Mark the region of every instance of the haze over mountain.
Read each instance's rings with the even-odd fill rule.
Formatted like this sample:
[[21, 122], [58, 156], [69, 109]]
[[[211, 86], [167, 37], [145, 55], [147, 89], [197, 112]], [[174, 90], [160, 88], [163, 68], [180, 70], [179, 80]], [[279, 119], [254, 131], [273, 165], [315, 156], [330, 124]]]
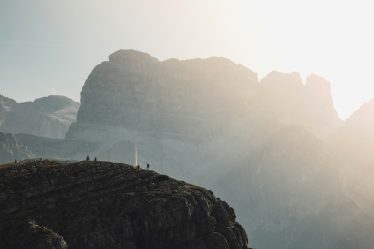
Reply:
[[13, 100], [0, 95], [0, 132], [17, 133], [23, 133], [52, 138], [63, 138], [69, 126], [76, 118], [76, 114], [80, 105], [69, 98], [62, 96], [50, 96], [37, 99], [32, 102], [17, 103]]
[[[374, 199], [368, 190], [372, 185], [370, 179], [372, 160], [370, 149], [374, 139], [371, 122], [374, 110], [373, 104], [367, 104], [345, 122], [340, 120], [333, 105], [330, 83], [318, 75], [310, 75], [304, 83], [299, 74], [272, 72], [260, 81], [255, 73], [243, 66], [222, 58], [182, 60], [172, 59], [161, 61], [147, 54], [132, 50], [119, 50], [109, 56], [109, 60], [96, 66], [86, 80], [81, 93], [81, 102], [76, 120], [69, 128], [64, 139], [48, 139], [24, 134], [14, 136], [37, 156], [47, 156], [71, 159], [83, 159], [87, 154], [106, 160], [134, 163], [134, 155], [137, 150], [139, 164], [151, 163], [152, 168], [175, 177], [214, 189], [218, 195], [229, 201], [237, 211], [238, 217], [248, 231], [252, 246], [256, 248], [278, 249], [321, 248], [331, 249], [352, 248], [369, 249], [373, 243], [371, 236], [374, 225], [373, 215]], [[3, 100], [3, 110], [7, 110], [13, 101]], [[364, 175], [369, 177], [359, 185]]]

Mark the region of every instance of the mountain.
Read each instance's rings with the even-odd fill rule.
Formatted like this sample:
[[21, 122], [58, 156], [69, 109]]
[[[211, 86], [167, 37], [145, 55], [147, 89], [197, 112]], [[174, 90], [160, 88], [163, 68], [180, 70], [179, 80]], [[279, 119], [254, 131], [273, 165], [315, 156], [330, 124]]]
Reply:
[[[273, 121], [274, 125], [294, 125], [304, 127], [322, 136], [327, 134], [341, 123], [333, 106], [329, 82], [315, 75], [310, 75], [304, 85], [298, 73], [286, 74], [273, 72], [259, 82], [255, 73], [241, 65], [236, 64], [224, 58], [195, 59], [180, 61], [176, 59], [171, 59], [161, 62], [147, 54], [132, 50], [119, 50], [109, 56], [109, 60], [97, 65], [87, 79], [81, 93], [81, 105], [77, 117], [77, 122], [72, 125], [67, 134], [68, 139], [80, 139], [101, 141], [118, 140], [118, 130], [111, 132], [113, 127], [120, 127], [123, 132], [143, 131], [165, 137], [188, 139], [195, 143], [207, 142], [223, 133], [247, 131], [255, 123], [262, 126]], [[95, 136], [87, 131], [92, 130]]]
[[[372, 242], [370, 234], [364, 231], [372, 231], [374, 199], [367, 190], [371, 188], [370, 160], [371, 136], [368, 114], [344, 122], [339, 119], [332, 102], [330, 83], [318, 75], [309, 75], [304, 82], [298, 73], [288, 73], [272, 72], [259, 81], [256, 74], [243, 66], [219, 57], [203, 59], [182, 60], [172, 59], [161, 61], [145, 53], [132, 50], [119, 50], [93, 69], [82, 88], [81, 101], [76, 121], [72, 123], [64, 139], [45, 138], [27, 134], [16, 134], [15, 137], [31, 150], [37, 157], [48, 157], [81, 160], [88, 155], [104, 160], [144, 165], [150, 162], [151, 168], [170, 176], [212, 189], [235, 207], [238, 216], [246, 229], [255, 248], [279, 249], [316, 248], [334, 249], [339, 248], [352, 248], [369, 249]], [[56, 238], [55, 230], [43, 230], [39, 224], [26, 225]], [[362, 148], [365, 154], [355, 152], [355, 148]], [[360, 142], [349, 142], [353, 138]]]
[[371, 100], [363, 105], [347, 119], [343, 126], [330, 138], [329, 145], [333, 156], [337, 158], [341, 169], [340, 172], [340, 176], [344, 190], [357, 204], [358, 202], [360, 206], [365, 212], [374, 217], [374, 198], [373, 194], [374, 188], [374, 184], [372, 180], [374, 176], [374, 155], [372, 151], [374, 144], [374, 100]]
[[[147, 54], [132, 50], [119, 50], [109, 56], [109, 60], [97, 65], [88, 77], [81, 92], [81, 105], [79, 109], [76, 122], [72, 124], [66, 135], [67, 140], [89, 141], [97, 144], [101, 149], [91, 152], [103, 159], [128, 162], [134, 162], [134, 153], [126, 153], [138, 147], [141, 163], [152, 162], [159, 170], [167, 168], [167, 172], [178, 177], [191, 174], [191, 180], [196, 180], [195, 175], [208, 175], [211, 166], [216, 165], [215, 170], [224, 173], [227, 169], [225, 163], [234, 165], [262, 143], [266, 137], [279, 128], [290, 126], [298, 126], [312, 132], [315, 136], [324, 138], [341, 124], [332, 103], [329, 82], [312, 74], [304, 85], [298, 73], [286, 74], [274, 72], [259, 82], [255, 73], [241, 65], [236, 64], [226, 59], [216, 57], [205, 59], [178, 60], [173, 58], [162, 62]], [[208, 163], [203, 167], [198, 169], [193, 166], [203, 161]], [[232, 150], [226, 150], [229, 142]]]
[[12, 162], [16, 160], [31, 158], [35, 156], [29, 149], [27, 146], [26, 146], [12, 134], [2, 133], [0, 131], [0, 163]]
[[302, 127], [311, 132], [316, 136], [322, 138], [326, 138], [339, 127], [343, 124], [339, 118], [333, 104], [330, 83], [321, 77], [313, 74], [308, 76], [304, 84], [298, 73], [281, 73], [273, 71], [261, 80], [259, 91], [251, 101], [249, 107], [252, 113], [257, 114], [252, 118], [252, 122], [260, 122], [263, 127], [264, 132], [270, 131], [271, 133], [276, 127], [295, 126]]
[[[109, 60], [97, 65], [86, 80], [81, 93], [81, 103], [76, 122], [72, 124], [66, 136], [67, 141], [86, 141], [99, 147], [90, 153], [102, 159], [133, 163], [136, 148], [140, 165], [151, 164], [153, 168], [178, 178], [182, 178], [197, 184], [211, 188], [234, 204], [256, 247], [271, 248], [289, 248], [300, 245], [300, 241], [289, 239], [300, 227], [301, 222], [313, 213], [318, 214], [339, 189], [338, 175], [324, 143], [342, 124], [334, 108], [331, 95], [330, 83], [316, 75], [310, 75], [304, 83], [298, 73], [285, 73], [273, 72], [258, 82], [256, 74], [243, 66], [222, 58], [182, 60], [170, 59], [162, 62], [147, 54], [132, 50], [120, 50], [109, 56]], [[335, 236], [332, 243], [343, 239]], [[319, 246], [317, 239], [311, 246]]]
[[[245, 225], [252, 224], [246, 227], [252, 241], [259, 248], [276, 248], [280, 249], [299, 248], [323, 248], [320, 243], [323, 239], [324, 233], [316, 233], [318, 228], [310, 229], [306, 232], [301, 232], [308, 223], [303, 223], [304, 220], [317, 216], [327, 203], [331, 199], [338, 193], [339, 185], [337, 172], [334, 167], [334, 162], [325, 151], [323, 140], [319, 139], [306, 129], [298, 127], [286, 127], [275, 131], [265, 139], [263, 143], [254, 150], [235, 167], [215, 181], [210, 187], [226, 198], [236, 208], [239, 218]], [[297, 233], [301, 234], [302, 240], [294, 237]], [[247, 210], [254, 210], [253, 215]], [[342, 238], [335, 238], [332, 240], [339, 240]]]
[[[67, 135], [68, 139], [78, 138], [87, 140], [104, 141], [120, 139], [118, 131], [112, 132], [112, 127], [119, 127], [124, 131], [134, 132], [138, 131], [161, 135], [165, 137], [187, 139], [192, 142], [200, 143], [208, 140], [229, 128], [232, 122], [226, 122], [246, 112], [247, 102], [257, 87], [257, 75], [243, 66], [237, 65], [226, 59], [220, 58], [215, 58], [180, 61], [173, 59], [161, 62], [147, 54], [131, 50], [120, 50], [109, 56], [109, 60], [96, 66], [88, 78], [81, 92], [81, 105], [77, 117], [77, 122], [71, 126]], [[102, 127], [110, 127], [104, 131]], [[128, 138], [127, 133], [123, 137]], [[96, 134], [91, 134], [89, 130]]]
[[63, 138], [70, 125], [76, 118], [76, 114], [80, 105], [67, 97], [52, 95], [51, 96], [40, 98], [32, 102], [17, 103], [13, 100], [0, 96], [0, 131], [8, 133], [25, 133], [43, 137], [56, 138]]
[[234, 210], [225, 202], [215, 197], [212, 192], [200, 187], [176, 180], [149, 170], [139, 170], [129, 165], [105, 162], [71, 162], [38, 160], [0, 168], [0, 220], [1, 248], [28, 248], [32, 249], [59, 248], [82, 248], [93, 249], [97, 248], [166, 249], [247, 249], [248, 240], [245, 231], [235, 220]]
[[16, 103], [15, 101], [11, 99], [4, 96], [0, 95], [0, 128], [1, 126], [5, 120], [6, 115]]

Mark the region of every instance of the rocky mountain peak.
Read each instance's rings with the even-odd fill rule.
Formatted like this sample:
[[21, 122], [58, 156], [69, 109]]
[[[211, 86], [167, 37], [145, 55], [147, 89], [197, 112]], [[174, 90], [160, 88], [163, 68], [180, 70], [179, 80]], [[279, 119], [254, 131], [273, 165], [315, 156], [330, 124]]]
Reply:
[[[89, 76], [81, 92], [81, 105], [77, 118], [77, 123], [71, 126], [66, 138], [77, 138], [90, 139], [95, 136], [88, 137], [87, 126], [100, 125], [119, 127], [137, 131], [141, 130], [175, 137], [184, 136], [193, 137], [199, 139], [218, 132], [228, 125], [224, 120], [229, 120], [244, 112], [250, 96], [256, 91], [257, 83], [257, 75], [251, 71], [226, 59], [218, 58], [183, 60], [173, 59], [161, 62], [145, 53], [132, 50], [121, 50], [110, 55], [109, 60], [98, 65]], [[108, 134], [103, 136], [109, 138]], [[83, 133], [87, 133], [82, 138]]]
[[65, 96], [59, 95], [49, 95], [49, 96], [36, 99], [35, 99], [33, 103], [37, 106], [48, 109], [50, 111], [55, 111], [63, 109], [67, 107], [73, 106], [77, 108], [79, 107], [79, 103], [76, 102], [69, 98]]
[[138, 65], [150, 64], [160, 62], [155, 58], [146, 53], [140, 51], [129, 49], [121, 49], [109, 55], [109, 62], [115, 64], [125, 65], [129, 66]]

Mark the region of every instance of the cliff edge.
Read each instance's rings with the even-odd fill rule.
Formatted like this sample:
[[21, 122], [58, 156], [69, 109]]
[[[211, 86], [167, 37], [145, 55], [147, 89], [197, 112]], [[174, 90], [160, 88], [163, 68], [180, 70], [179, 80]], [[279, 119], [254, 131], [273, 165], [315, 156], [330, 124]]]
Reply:
[[245, 231], [235, 220], [234, 210], [225, 202], [215, 197], [211, 191], [176, 180], [149, 170], [139, 170], [126, 164], [88, 161], [82, 162], [64, 162], [43, 160], [4, 165], [0, 166], [0, 248], [68, 248], [72, 249], [79, 248], [93, 249], [97, 248], [166, 249], [170, 248], [187, 249], [247, 249], [248, 240]]

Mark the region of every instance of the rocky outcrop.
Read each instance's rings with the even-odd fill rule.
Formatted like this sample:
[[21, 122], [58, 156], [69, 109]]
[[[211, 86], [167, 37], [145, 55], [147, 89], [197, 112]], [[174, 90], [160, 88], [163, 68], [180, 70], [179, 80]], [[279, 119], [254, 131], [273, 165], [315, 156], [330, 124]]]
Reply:
[[[102, 141], [101, 137], [107, 140], [113, 137], [104, 133], [111, 129], [106, 127], [121, 127], [131, 131], [142, 131], [150, 133], [156, 133], [160, 136], [173, 138], [178, 137], [184, 140], [195, 141], [208, 140], [229, 127], [231, 123], [226, 120], [234, 120], [241, 113], [245, 113], [246, 104], [257, 86], [257, 78], [256, 74], [242, 66], [222, 58], [215, 58], [180, 61], [173, 59], [161, 62], [147, 54], [131, 50], [120, 50], [109, 56], [109, 60], [96, 66], [86, 81], [81, 93], [81, 105], [77, 118], [77, 123], [72, 125], [67, 134], [68, 139], [81, 139]], [[124, 136], [117, 133], [114, 137]], [[91, 134], [86, 130], [92, 130]]]
[[4, 98], [0, 99], [0, 131], [10, 133], [24, 133], [38, 136], [54, 138], [63, 138], [71, 123], [75, 121], [77, 112], [79, 107], [79, 104], [68, 98], [63, 96], [56, 96], [53, 95], [37, 99], [33, 102], [17, 103], [11, 100], [5, 101]]
[[26, 146], [12, 134], [2, 133], [0, 131], [0, 163], [11, 162], [15, 160], [19, 160], [31, 158], [35, 155], [29, 150], [30, 149]]
[[247, 249], [247, 237], [245, 231], [235, 220], [234, 210], [225, 202], [215, 197], [211, 191], [176, 180], [149, 170], [138, 170], [129, 165], [103, 162], [78, 162], [37, 161], [0, 167], [0, 248], [20, 248], [28, 242], [28, 248], [111, 248], [152, 249], [156, 248], [195, 249]]

